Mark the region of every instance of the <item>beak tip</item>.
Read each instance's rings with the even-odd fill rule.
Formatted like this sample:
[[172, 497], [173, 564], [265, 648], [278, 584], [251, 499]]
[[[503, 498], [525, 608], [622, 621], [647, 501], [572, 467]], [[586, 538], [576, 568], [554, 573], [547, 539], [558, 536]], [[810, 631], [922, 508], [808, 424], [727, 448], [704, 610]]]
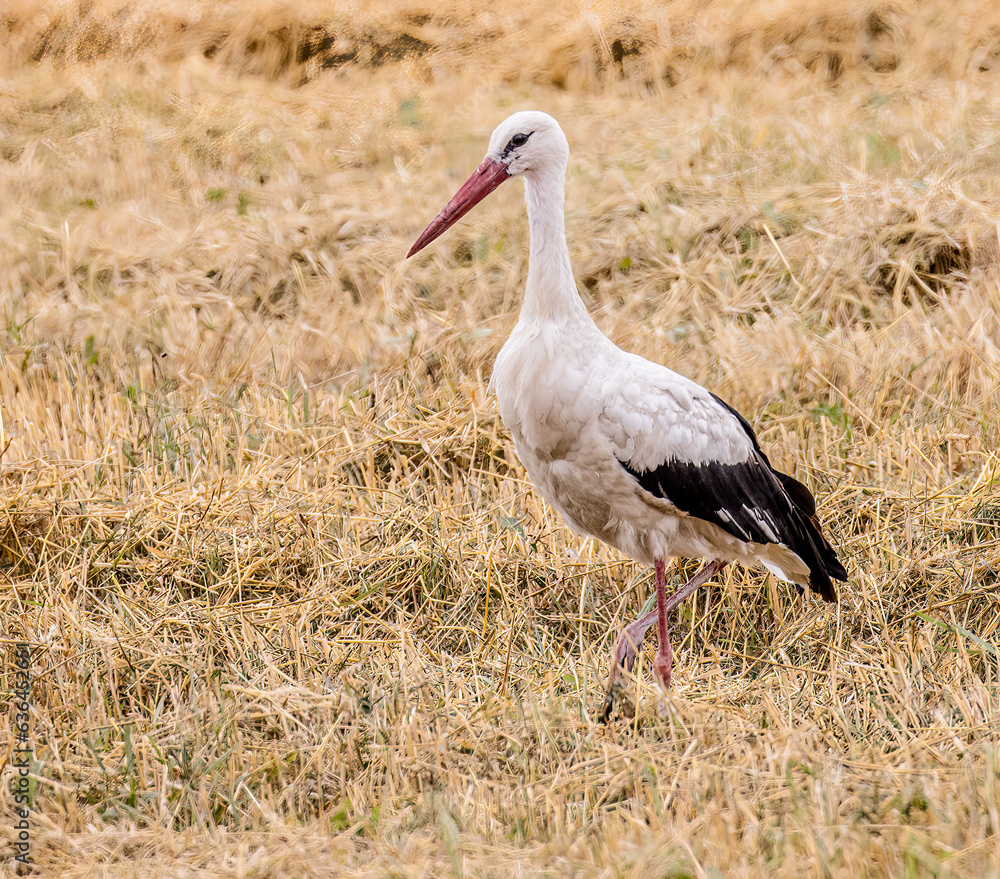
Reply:
[[462, 186], [452, 199], [424, 231], [406, 254], [406, 259], [411, 257], [437, 238], [481, 200], [511, 176], [504, 165], [494, 160], [487, 158]]

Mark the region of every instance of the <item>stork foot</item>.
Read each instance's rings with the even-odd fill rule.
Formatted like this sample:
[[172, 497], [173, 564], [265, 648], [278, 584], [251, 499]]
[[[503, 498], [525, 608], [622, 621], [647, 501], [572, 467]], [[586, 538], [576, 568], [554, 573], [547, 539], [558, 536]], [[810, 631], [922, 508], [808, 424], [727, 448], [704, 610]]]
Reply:
[[641, 644], [645, 631], [643, 624], [648, 628], [648, 623], [643, 619], [625, 628], [619, 636], [612, 656], [611, 669], [600, 719], [602, 723], [608, 723], [616, 701], [620, 699], [622, 714], [630, 719], [634, 716], [635, 708], [628, 696], [632, 673], [635, 667], [638, 654], [637, 644]]
[[606, 725], [610, 722], [615, 703], [619, 703], [622, 716], [630, 720], [635, 716], [635, 707], [625, 687], [620, 685], [611, 685], [607, 691], [600, 716], [601, 723]]

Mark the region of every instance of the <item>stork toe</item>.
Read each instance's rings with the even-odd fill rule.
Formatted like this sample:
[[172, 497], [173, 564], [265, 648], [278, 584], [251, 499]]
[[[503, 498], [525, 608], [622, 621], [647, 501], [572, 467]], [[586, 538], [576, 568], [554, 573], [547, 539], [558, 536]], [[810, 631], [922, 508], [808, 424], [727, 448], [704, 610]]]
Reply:
[[623, 630], [619, 637], [612, 655], [611, 670], [607, 686], [601, 717], [602, 722], [607, 723], [613, 710], [615, 701], [620, 699], [623, 714], [630, 719], [634, 714], [634, 706], [628, 695], [631, 678], [636, 662], [638, 654], [636, 646], [627, 630]]
[[628, 694], [628, 688], [623, 682], [610, 682], [605, 694], [604, 703], [601, 710], [600, 721], [605, 724], [609, 723], [616, 703], [620, 705], [621, 714], [628, 719], [632, 719], [635, 714], [635, 706]]

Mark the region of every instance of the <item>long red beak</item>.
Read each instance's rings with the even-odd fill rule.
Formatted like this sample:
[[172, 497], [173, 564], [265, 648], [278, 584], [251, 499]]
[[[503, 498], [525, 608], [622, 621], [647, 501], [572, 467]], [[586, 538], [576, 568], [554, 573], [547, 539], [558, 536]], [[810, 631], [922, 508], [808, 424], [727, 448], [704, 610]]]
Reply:
[[412, 256], [438, 237], [507, 179], [511, 176], [503, 163], [487, 158], [482, 163], [423, 232], [407, 253], [407, 257]]

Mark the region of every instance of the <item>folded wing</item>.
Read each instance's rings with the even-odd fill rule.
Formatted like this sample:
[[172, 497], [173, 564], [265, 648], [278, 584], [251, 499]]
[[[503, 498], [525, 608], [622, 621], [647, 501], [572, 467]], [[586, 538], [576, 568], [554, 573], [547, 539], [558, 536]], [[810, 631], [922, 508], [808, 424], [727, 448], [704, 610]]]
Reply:
[[780, 544], [795, 553], [809, 569], [809, 586], [829, 602], [837, 599], [832, 579], [847, 580], [846, 572], [820, 530], [814, 497], [805, 486], [789, 476], [774, 470], [760, 447], [752, 428], [735, 409], [695, 384], [664, 369], [657, 393], [650, 394], [650, 384], [644, 381], [642, 399], [630, 399], [629, 385], [622, 386], [620, 394], [624, 418], [605, 412], [616, 454], [621, 466], [650, 494], [667, 502], [682, 513], [709, 522], [747, 544]]

